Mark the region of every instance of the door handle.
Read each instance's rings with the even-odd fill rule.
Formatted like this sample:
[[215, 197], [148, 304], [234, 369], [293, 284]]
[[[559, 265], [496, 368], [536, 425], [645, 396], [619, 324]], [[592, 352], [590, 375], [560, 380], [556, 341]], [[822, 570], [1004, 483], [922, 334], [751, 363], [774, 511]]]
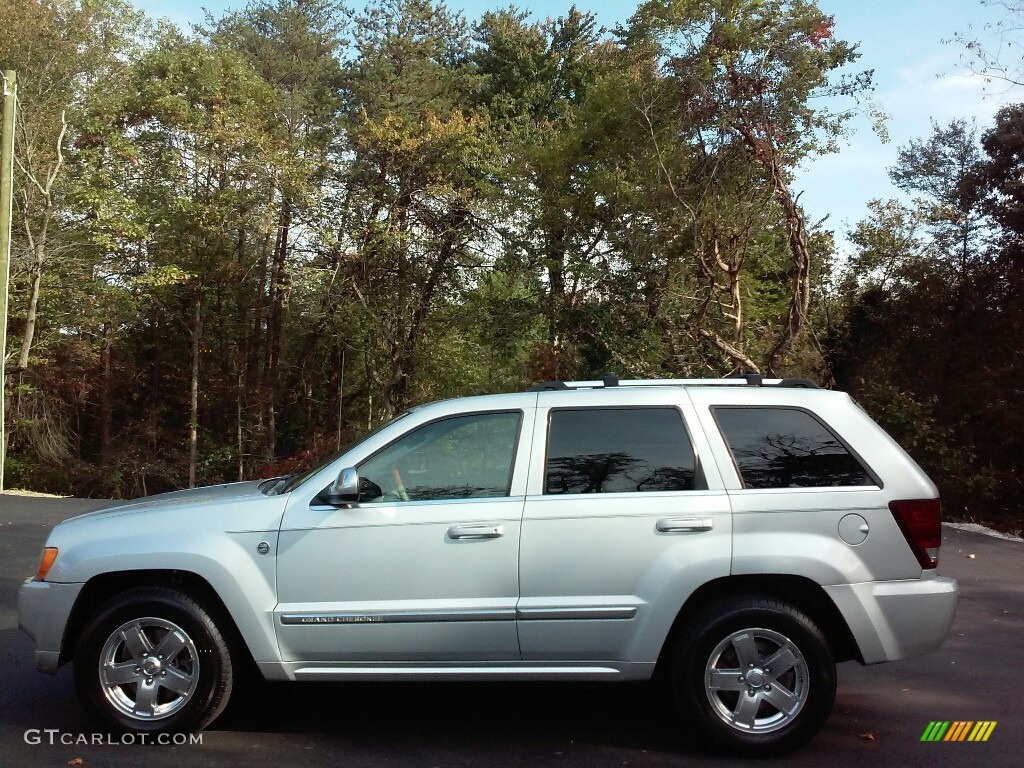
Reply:
[[656, 528], [658, 532], [667, 533], [694, 532], [701, 532], [713, 530], [714, 524], [712, 518], [665, 518], [657, 521]]
[[475, 525], [469, 525], [453, 526], [448, 529], [447, 534], [450, 539], [490, 539], [502, 537], [504, 534], [504, 529], [503, 525], [497, 524], [479, 524]]

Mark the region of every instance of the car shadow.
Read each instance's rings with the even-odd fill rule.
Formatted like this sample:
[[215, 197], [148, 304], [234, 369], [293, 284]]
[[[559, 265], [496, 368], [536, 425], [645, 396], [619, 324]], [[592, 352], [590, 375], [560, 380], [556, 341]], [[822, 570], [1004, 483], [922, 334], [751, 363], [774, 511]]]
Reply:
[[347, 740], [410, 745], [426, 740], [436, 749], [439, 737], [465, 747], [468, 740], [491, 749], [507, 744], [518, 749], [528, 744], [547, 748], [559, 744], [584, 744], [668, 752], [703, 751], [672, 712], [663, 695], [650, 683], [461, 682], [437, 683], [376, 682], [372, 683], [273, 683], [249, 680], [221, 718], [212, 726], [214, 730], [268, 731], [313, 734], [344, 734]]

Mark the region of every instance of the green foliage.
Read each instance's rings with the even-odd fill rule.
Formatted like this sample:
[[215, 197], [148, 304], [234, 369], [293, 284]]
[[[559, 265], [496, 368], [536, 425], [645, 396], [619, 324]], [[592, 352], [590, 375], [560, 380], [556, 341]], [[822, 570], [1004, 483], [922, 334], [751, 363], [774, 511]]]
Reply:
[[942, 412], [937, 395], [921, 400], [901, 388], [883, 381], [864, 381], [857, 386], [859, 402], [878, 423], [907, 450], [938, 486], [944, 503], [944, 514], [948, 519], [999, 524], [998, 515], [994, 515], [989, 502], [998, 494], [999, 484], [996, 472], [980, 463], [978, 458], [960, 438], [960, 431], [949, 424]]
[[[687, 0], [644, 3], [626, 27], [609, 32], [576, 6], [537, 24], [515, 9], [488, 12], [471, 28], [461, 15], [432, 0], [377, 0], [356, 13], [332, 0], [255, 0], [191, 32], [146, 24], [107, 0], [87, 19], [75, 3], [13, 8], [3, 44], [15, 47], [45, 10], [49, 25], [24, 56], [52, 60], [68, 39], [105, 41], [73, 69], [75, 87], [57, 91], [39, 135], [52, 141], [62, 105], [68, 105], [64, 168], [51, 216], [53, 243], [65, 249], [40, 272], [37, 339], [23, 375], [33, 380], [18, 408], [26, 439], [11, 446], [16, 472], [38, 483], [86, 493], [129, 495], [296, 468], [416, 402], [449, 396], [523, 388], [537, 379], [591, 377], [612, 369], [626, 376], [708, 375], [768, 364], [779, 356], [777, 338], [790, 332], [784, 364], [827, 378], [812, 327], [822, 310], [808, 300], [806, 324], [788, 327], [800, 280], [823, 284], [832, 238], [806, 227], [788, 186], [796, 162], [835, 147], [850, 110], [825, 110], [820, 95], [864, 96], [871, 77], [840, 72], [857, 58], [855, 47], [834, 37], [832, 20], [807, 0]], [[803, 278], [794, 259], [794, 238], [807, 256]], [[35, 414], [46, 415], [47, 433], [28, 430]], [[878, 255], [865, 258], [865, 273], [884, 269]], [[22, 297], [33, 284], [27, 269], [17, 279]], [[862, 284], [855, 278], [842, 296], [851, 303]]]
[[1019, 529], [1020, 439], [1024, 413], [1020, 406], [1024, 307], [1017, 232], [1013, 229], [1015, 198], [1004, 189], [1007, 178], [1006, 126], [1019, 119], [1011, 107], [998, 115], [996, 127], [985, 133], [984, 156], [976, 145], [973, 130], [961, 121], [934, 127], [931, 136], [904, 146], [890, 175], [905, 189], [920, 194], [911, 207], [892, 201], [871, 203], [871, 216], [858, 224], [850, 236], [857, 249], [840, 284], [839, 320], [832, 325], [826, 344], [837, 384], [857, 396], [869, 411], [874, 412], [938, 483], [950, 516]]
[[997, 223], [1010, 238], [1020, 240], [1024, 235], [1024, 168], [1024, 108], [1019, 104], [1000, 109], [995, 116], [995, 124], [982, 137], [982, 145], [989, 160], [978, 173], [984, 173], [984, 178], [973, 180], [978, 187], [983, 185], [988, 194], [982, 204], [986, 213]]

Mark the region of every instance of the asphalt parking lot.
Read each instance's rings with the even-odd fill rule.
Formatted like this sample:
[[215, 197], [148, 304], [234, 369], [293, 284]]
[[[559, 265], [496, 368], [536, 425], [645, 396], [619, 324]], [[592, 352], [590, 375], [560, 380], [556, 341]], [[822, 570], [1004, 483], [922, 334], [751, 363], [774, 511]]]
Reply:
[[[31, 641], [17, 629], [16, 600], [19, 583], [33, 572], [48, 529], [65, 517], [104, 505], [100, 501], [0, 496], [0, 763], [4, 766], [147, 766], [377, 766], [652, 766], [753, 765], [758, 761], [728, 759], [701, 750], [694, 735], [659, 708], [647, 687], [586, 684], [280, 684], [259, 686], [202, 736], [202, 744], [160, 746], [85, 743], [96, 729], [79, 709], [68, 667], [52, 677], [34, 671]], [[1017, 767], [1022, 763], [1024, 736], [1024, 544], [946, 528], [939, 571], [961, 580], [961, 602], [952, 632], [940, 652], [918, 659], [866, 668], [851, 662], [840, 666], [836, 708], [822, 733], [806, 748], [776, 763], [789, 766], [860, 765]], [[932, 720], [998, 721], [986, 743], [920, 742], [923, 731]]]

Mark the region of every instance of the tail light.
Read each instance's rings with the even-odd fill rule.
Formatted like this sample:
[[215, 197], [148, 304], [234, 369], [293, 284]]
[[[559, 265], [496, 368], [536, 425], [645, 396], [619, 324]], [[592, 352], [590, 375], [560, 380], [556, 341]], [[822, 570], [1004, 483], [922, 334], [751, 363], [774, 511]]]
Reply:
[[899, 527], [923, 569], [933, 569], [937, 567], [939, 549], [941, 541], [941, 511], [939, 499], [928, 499], [924, 500], [899, 500], [890, 502], [889, 507]]

